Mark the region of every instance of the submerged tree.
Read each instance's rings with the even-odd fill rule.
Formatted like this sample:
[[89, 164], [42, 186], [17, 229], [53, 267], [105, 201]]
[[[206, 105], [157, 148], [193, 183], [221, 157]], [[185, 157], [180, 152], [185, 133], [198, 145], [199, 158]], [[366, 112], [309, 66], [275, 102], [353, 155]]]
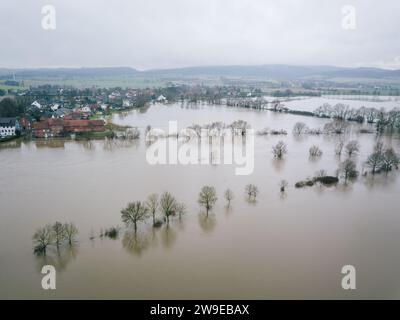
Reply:
[[47, 225], [45, 226], [37, 229], [32, 238], [34, 242], [35, 246], [34, 247], [34, 252], [37, 254], [46, 254], [47, 247], [52, 244], [53, 244], [54, 240], [54, 236], [52, 227], [51, 225]]
[[158, 199], [158, 195], [156, 194], [151, 194], [148, 198], [146, 205], [148, 209], [152, 216], [153, 224], [154, 227], [156, 223], [155, 216], [155, 215], [159, 205]]
[[359, 152], [360, 148], [359, 143], [357, 141], [353, 140], [351, 141], [349, 141], [345, 147], [346, 153], [349, 156], [347, 157], [351, 157]]
[[143, 203], [139, 201], [135, 201], [137, 202], [129, 203], [128, 205], [125, 209], [121, 210], [121, 217], [123, 222], [128, 226], [133, 226], [135, 233], [137, 230], [137, 224], [141, 222], [145, 222], [148, 217], [148, 210], [144, 203]]
[[344, 146], [344, 142], [342, 141], [340, 141], [336, 144], [335, 149], [335, 154], [340, 157], [342, 153]]
[[54, 236], [54, 243], [56, 244], [57, 248], [57, 250], [65, 238], [65, 232], [64, 225], [58, 221], [53, 224], [52, 229]]
[[400, 160], [398, 156], [392, 147], [388, 148], [387, 147], [383, 154], [383, 158], [382, 169], [386, 172], [391, 171], [393, 167], [397, 168]]
[[348, 179], [356, 178], [358, 175], [358, 171], [356, 170], [356, 166], [355, 162], [350, 159], [346, 159], [346, 160], [339, 164], [339, 173], [345, 180], [346, 183]]
[[212, 208], [215, 204], [217, 200], [216, 191], [214, 187], [210, 186], [205, 186], [200, 190], [198, 201], [200, 205], [205, 207], [207, 216], [208, 215], [209, 210], [213, 209]]
[[373, 153], [367, 158], [366, 164], [371, 170], [372, 174], [374, 174], [378, 171], [382, 170], [386, 172], [398, 167], [400, 160], [399, 156], [396, 153], [392, 147], [384, 147], [383, 143], [379, 142], [375, 145]]
[[288, 186], [288, 182], [285, 180], [281, 180], [280, 184], [279, 182], [280, 190], [281, 192], [285, 192], [286, 187]]
[[338, 118], [334, 118], [331, 122], [327, 123], [324, 127], [324, 131], [328, 134], [341, 134], [345, 133], [348, 129], [349, 126], [345, 119]]
[[169, 217], [174, 214], [175, 214], [176, 210], [176, 208], [178, 204], [175, 198], [168, 192], [164, 192], [161, 196], [160, 201], [160, 206], [161, 210], [165, 217], [168, 226], [169, 222]]
[[314, 145], [315, 146], [310, 147], [309, 152], [309, 156], [312, 158], [317, 158], [321, 156], [322, 156], [323, 152], [322, 151], [318, 146]]
[[228, 207], [230, 204], [230, 203], [234, 197], [233, 191], [228, 188], [224, 193], [224, 196], [227, 202], [228, 202]]
[[287, 148], [286, 144], [282, 141], [279, 141], [274, 147], [273, 145], [272, 152], [275, 158], [280, 159], [284, 158], [283, 157], [287, 152]]
[[248, 200], [251, 201], [251, 200], [255, 201], [257, 196], [259, 192], [258, 187], [253, 184], [247, 184], [245, 188], [245, 192], [248, 197]]
[[183, 215], [186, 213], [186, 205], [183, 203], [178, 203], [176, 206], [176, 213], [178, 216], [179, 220], [181, 220]]
[[372, 169], [371, 170], [372, 174], [375, 174], [378, 169], [379, 171], [383, 164], [383, 158], [382, 145], [379, 143], [375, 146], [374, 151], [371, 155], [369, 155], [366, 162], [366, 166], [367, 166]]
[[302, 122], [298, 122], [294, 125], [293, 130], [293, 134], [297, 135], [301, 135], [302, 134], [307, 133], [308, 129], [305, 123]]
[[76, 237], [78, 233], [78, 230], [76, 226], [72, 223], [65, 223], [64, 226], [65, 233], [65, 237], [69, 245], [72, 245], [75, 241], [76, 243]]

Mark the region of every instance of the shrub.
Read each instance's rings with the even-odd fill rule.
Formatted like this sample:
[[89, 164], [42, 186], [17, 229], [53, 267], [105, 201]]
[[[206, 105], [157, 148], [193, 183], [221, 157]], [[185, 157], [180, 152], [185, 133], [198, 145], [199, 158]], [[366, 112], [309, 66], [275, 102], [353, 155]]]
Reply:
[[331, 176], [323, 176], [314, 178], [315, 183], [316, 182], [319, 182], [325, 185], [330, 185], [335, 184], [339, 182], [339, 179], [337, 177]]

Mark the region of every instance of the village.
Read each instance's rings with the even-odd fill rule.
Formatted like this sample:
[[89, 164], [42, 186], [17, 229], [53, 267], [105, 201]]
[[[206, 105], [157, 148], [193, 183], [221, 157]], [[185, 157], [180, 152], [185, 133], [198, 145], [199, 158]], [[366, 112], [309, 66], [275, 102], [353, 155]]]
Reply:
[[[104, 120], [105, 116], [115, 113], [143, 107], [150, 101], [167, 102], [166, 98], [161, 94], [155, 95], [154, 90], [116, 89], [85, 89], [81, 90], [70, 87], [61, 87], [48, 85], [31, 88], [27, 91], [19, 92], [13, 96], [3, 98], [0, 102], [1, 107], [0, 126], [0, 141], [8, 141], [22, 136], [35, 139], [42, 138], [73, 137], [83, 135], [87, 137], [104, 137], [117, 132], [119, 136], [135, 136], [135, 133], [128, 129], [109, 124]], [[111, 125], [114, 130], [110, 132]]]
[[87, 137], [104, 137], [110, 135], [105, 118], [114, 113], [127, 111], [137, 108], [146, 108], [149, 103], [164, 103], [182, 101], [193, 103], [204, 101], [215, 104], [224, 104], [249, 108], [265, 108], [265, 102], [260, 98], [263, 93], [259, 88], [240, 86], [216, 86], [212, 87], [199, 85], [192, 86], [172, 84], [166, 87], [137, 89], [129, 88], [100, 88], [96, 87], [88, 88], [77, 88], [72, 86], [58, 85], [41, 85], [27, 89], [16, 86], [17, 89], [10, 89], [0, 99], [0, 142], [17, 138], [21, 136], [34, 139], [43, 138], [71, 137], [83, 135]]

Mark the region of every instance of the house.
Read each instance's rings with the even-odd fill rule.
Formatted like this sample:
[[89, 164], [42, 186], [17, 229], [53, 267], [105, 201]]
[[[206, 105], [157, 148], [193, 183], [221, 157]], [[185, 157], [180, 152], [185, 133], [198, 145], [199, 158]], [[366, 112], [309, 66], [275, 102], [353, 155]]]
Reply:
[[69, 109], [62, 107], [58, 109], [53, 113], [53, 117], [56, 118], [62, 118], [72, 113], [73, 112]]
[[161, 94], [156, 100], [158, 101], [156, 102], [166, 102], [166, 100], [167, 100], [165, 96]]
[[87, 105], [81, 108], [82, 113], [83, 112], [86, 113], [90, 113], [91, 111], [91, 110], [90, 106]]
[[30, 105], [35, 107], [37, 108], [40, 109], [42, 108], [41, 104], [37, 101], [35, 101]]
[[13, 136], [17, 134], [20, 130], [20, 127], [18, 121], [17, 122], [16, 118], [0, 118], [0, 136], [1, 138]]
[[60, 104], [56, 104], [58, 103], [54, 104], [50, 107], [52, 111], [55, 111], [59, 109], [60, 108]]
[[132, 106], [132, 104], [130, 100], [128, 99], [123, 99], [122, 104], [122, 105], [124, 108], [128, 108]]

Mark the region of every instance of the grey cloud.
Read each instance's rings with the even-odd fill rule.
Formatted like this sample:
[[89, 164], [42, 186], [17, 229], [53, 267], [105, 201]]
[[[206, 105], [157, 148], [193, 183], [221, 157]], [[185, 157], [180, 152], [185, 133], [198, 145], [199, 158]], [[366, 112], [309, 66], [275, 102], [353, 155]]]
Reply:
[[[2, 0], [0, 4], [0, 31], [3, 36], [0, 54], [0, 67], [79, 66], [132, 66], [140, 69], [178, 67], [182, 66], [228, 64], [316, 64], [349, 66], [372, 65], [395, 68], [399, 67], [400, 45], [398, 37], [400, 2], [396, 0], [377, 1], [371, 0], [222, 0], [87, 0], [83, 1], [73, 0]], [[41, 28], [41, 7], [46, 4], [55, 5], [57, 17], [57, 30], [47, 32]], [[356, 30], [346, 31], [341, 26], [341, 7], [350, 4], [356, 7], [357, 26]]]

